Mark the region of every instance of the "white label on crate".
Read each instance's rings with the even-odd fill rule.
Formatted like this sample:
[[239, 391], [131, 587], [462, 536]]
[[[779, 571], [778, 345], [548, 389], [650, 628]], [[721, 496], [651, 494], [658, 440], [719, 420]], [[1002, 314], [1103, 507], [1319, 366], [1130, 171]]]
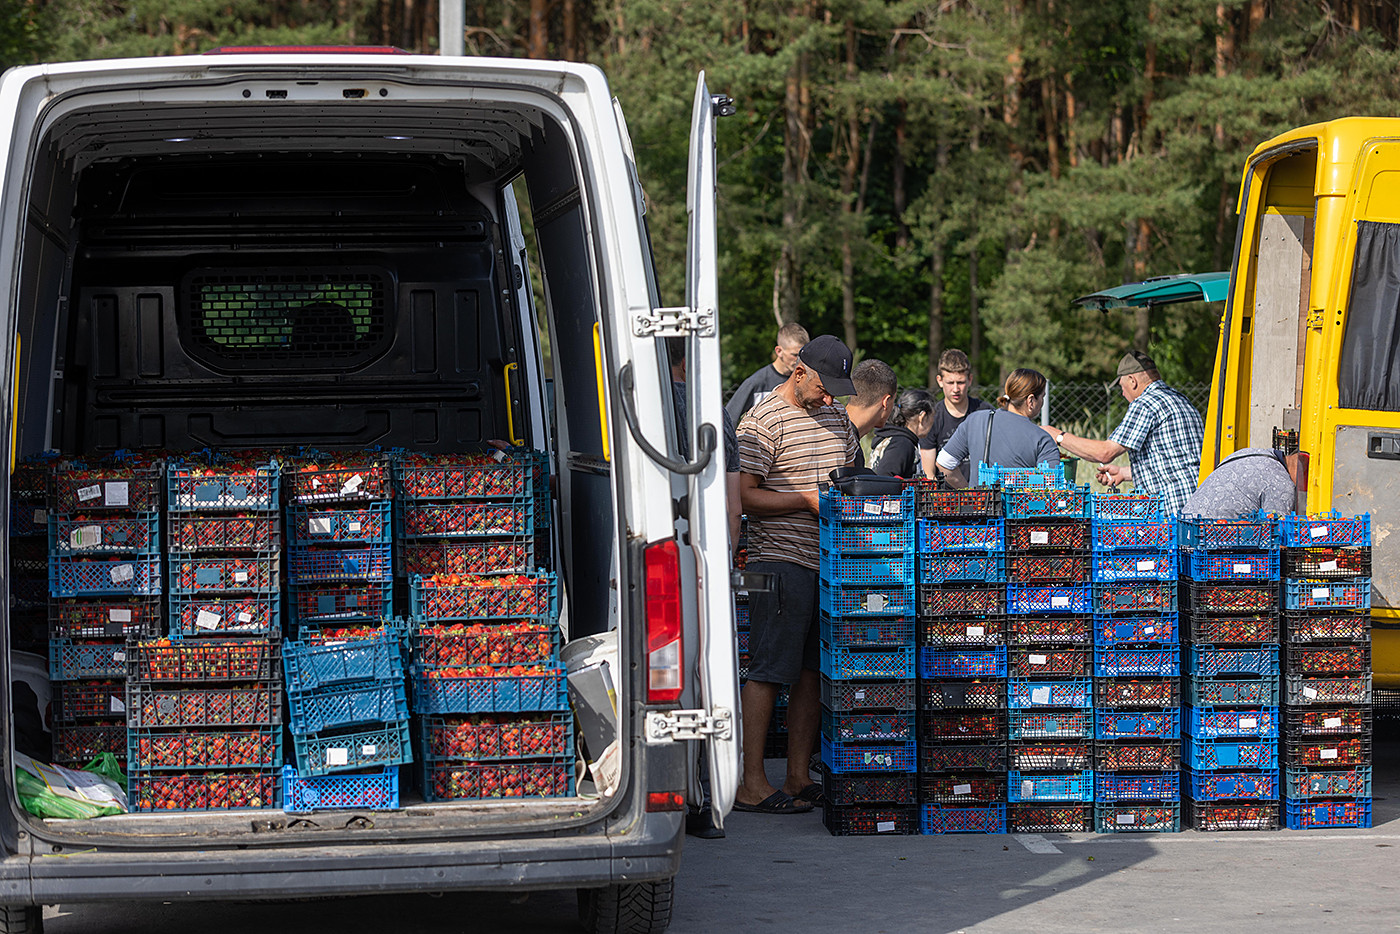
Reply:
[[46, 509], [39, 508], [41, 509], [35, 509], [33, 513], [33, 522], [37, 525], [41, 525], [47, 523], [47, 513]]
[[867, 501], [862, 504], [862, 511], [867, 515], [879, 515], [881, 511], [881, 508], [879, 503], [872, 501]]
[[1242, 730], [1257, 729], [1257, 718], [1241, 718], [1238, 722], [1238, 727]]
[[1309, 530], [1310, 537], [1315, 539], [1327, 536], [1329, 533], [1329, 527], [1326, 525], [1321, 525], [1319, 526], [1314, 526]]
[[1031, 703], [1035, 705], [1046, 705], [1051, 702], [1052, 690], [1050, 686], [1043, 686], [1039, 687], [1033, 687], [1030, 692], [1031, 696]]
[[953, 787], [953, 795], [968, 795], [972, 793], [972, 784], [958, 784]]
[[120, 583], [132, 581], [134, 578], [134, 566], [129, 563], [122, 563], [111, 568], [109, 574], [113, 583]]
[[240, 623], [246, 624], [252, 622], [253, 618], [252, 614], [243, 610], [242, 612], [237, 613], [236, 620]]
[[116, 623], [130, 623], [132, 620], [132, 612], [130, 609], [118, 608], [111, 608], [108, 613], [109, 617], [109, 621]]
[[883, 594], [868, 594], [862, 605], [867, 612], [879, 612], [885, 609], [889, 603], [888, 598]]
[[129, 483], [125, 481], [113, 481], [105, 483], [105, 504], [109, 506], [125, 506], [129, 504]]
[[332, 521], [329, 517], [323, 516], [310, 516], [308, 524], [309, 533], [315, 535], [328, 535], [332, 533]]
[[985, 633], [985, 627], [981, 626], [968, 626], [966, 629], [966, 635], [970, 637], [982, 637]]
[[1301, 692], [1305, 698], [1312, 699], [1316, 699], [1318, 696], [1318, 692], [1316, 689], [1308, 687], [1303, 687]]
[[100, 526], [94, 525], [88, 525], [73, 529], [70, 535], [70, 549], [78, 550], [96, 547], [102, 545], [102, 530]]
[[109, 708], [111, 713], [124, 713], [126, 710], [126, 706], [122, 697], [112, 696], [109, 699]]
[[883, 507], [883, 512], [887, 515], [896, 515], [900, 513], [902, 508], [901, 500], [893, 499], [891, 500], [886, 500]]
[[865, 699], [866, 693], [864, 690], [858, 690], [854, 692], [854, 696], [855, 700], [859, 701], [863, 701]]
[[877, 833], [887, 833], [894, 832], [896, 828], [896, 822], [892, 821], [879, 821], [877, 824]]
[[1146, 626], [1143, 630], [1144, 635], [1153, 635], [1155, 632], [1155, 626]]
[[318, 488], [322, 485], [320, 479], [316, 477], [312, 477], [312, 482], [313, 488]]
[[326, 749], [325, 758], [325, 764], [327, 767], [344, 766], [348, 764], [348, 748], [344, 747], [334, 747]]
[[1035, 782], [1032, 780], [1022, 780], [1021, 795], [1023, 797], [1030, 798], [1035, 796], [1036, 788]]
[[124, 663], [126, 660], [126, 652], [119, 650], [113, 652], [112, 657], [113, 662], [118, 663]]
[[1136, 569], [1140, 572], [1148, 572], [1156, 570], [1156, 560], [1144, 560], [1136, 562]]
[[100, 484], [77, 488], [77, 498], [81, 502], [87, 502], [91, 500], [100, 498], [102, 495], [102, 489]]
[[235, 583], [246, 583], [249, 578], [249, 572], [245, 570], [238, 570], [233, 573], [233, 576]]
[[195, 624], [197, 628], [206, 629], [217, 629], [221, 622], [221, 615], [217, 613], [206, 610], [200, 610], [197, 614]]
[[361, 754], [365, 757], [373, 757], [377, 755], [377, 745], [373, 744], [364, 744], [361, 748]]
[[1236, 574], [1250, 574], [1253, 570], [1253, 565], [1249, 563], [1236, 563], [1232, 565], [1232, 572]]
[[1048, 656], [1041, 654], [1032, 654], [1028, 656], [1028, 663], [1031, 665], [1045, 665], [1048, 661]]
[[1330, 560], [1326, 561], [1320, 562], [1318, 570], [1322, 572], [1337, 571], [1339, 566], [1338, 561], [1334, 560]]
[[1136, 819], [1136, 815], [1132, 813], [1123, 813], [1115, 815], [1115, 820], [1117, 824], [1124, 825], [1134, 824]]
[[1319, 758], [1322, 760], [1329, 760], [1338, 758], [1338, 750], [1334, 748], [1329, 749], [1319, 749]]
[[1317, 600], [1327, 600], [1330, 596], [1330, 589], [1326, 587], [1318, 587], [1312, 589], [1312, 599]]
[[363, 483], [363, 477], [359, 474], [355, 474], [344, 483], [341, 490], [342, 493], [355, 493]]
[[1029, 534], [1029, 538], [1030, 544], [1048, 544], [1049, 540], [1049, 533], [1045, 530], [1032, 530]]
[[1051, 607], [1069, 607], [1070, 603], [1070, 598], [1067, 596], [1058, 596], [1052, 595], [1050, 602]]
[[1330, 717], [1323, 720], [1323, 727], [1326, 729], [1340, 728], [1344, 721], [1339, 717]]
[[1067, 499], [1061, 498], [1056, 500], [1056, 509], [1063, 510], [1068, 508], [1068, 503]]
[[347, 524], [348, 531], [352, 533], [359, 533], [362, 528], [362, 523], [358, 521], [349, 521]]

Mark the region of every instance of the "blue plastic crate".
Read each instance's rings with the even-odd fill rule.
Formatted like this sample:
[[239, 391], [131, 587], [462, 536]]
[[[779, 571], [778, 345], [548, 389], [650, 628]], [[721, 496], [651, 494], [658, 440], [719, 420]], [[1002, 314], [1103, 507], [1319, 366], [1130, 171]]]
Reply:
[[921, 834], [928, 835], [973, 833], [988, 834], [1001, 834], [1006, 832], [1007, 810], [1005, 803], [993, 803], [976, 806], [957, 806], [926, 804], [921, 807]]
[[1161, 710], [1115, 709], [1100, 708], [1095, 710], [1095, 738], [1101, 740], [1146, 739], [1179, 739], [1181, 735], [1181, 708], [1172, 708]]
[[1008, 737], [1012, 742], [1030, 740], [1082, 740], [1092, 738], [1094, 732], [1093, 711], [1086, 709], [1057, 709], [1053, 710], [1010, 710], [1008, 716]]
[[1282, 542], [1285, 547], [1359, 546], [1372, 545], [1370, 513], [1353, 516], [1344, 516], [1335, 512], [1325, 514], [1313, 517], [1291, 515], [1283, 518], [1281, 524]]
[[1006, 519], [1034, 519], [1057, 518], [1062, 519], [1089, 518], [1091, 513], [1091, 500], [1088, 487], [1057, 486], [1053, 487], [1016, 487], [1003, 489], [1003, 499]]
[[1180, 802], [1140, 803], [1098, 804], [1094, 805], [1096, 833], [1151, 832], [1179, 832], [1181, 828], [1180, 821]]
[[[547, 457], [543, 452], [517, 447], [507, 451], [492, 450], [477, 454], [435, 455], [405, 454], [395, 458], [391, 470], [396, 498], [406, 502], [509, 499], [540, 494], [542, 484], [537, 481], [549, 467]], [[543, 492], [548, 495], [547, 485]]]
[[328, 810], [396, 810], [399, 806], [399, 776], [397, 768], [387, 768], [382, 773], [363, 775], [331, 775], [311, 776], [301, 775], [293, 766], [284, 766], [282, 773], [282, 807], [288, 814]]
[[1094, 673], [1096, 677], [1127, 677], [1138, 676], [1175, 677], [1180, 675], [1180, 654], [1176, 645], [1124, 648], [1116, 647], [1095, 647]]
[[1372, 828], [1372, 798], [1359, 798], [1346, 800], [1324, 801], [1301, 801], [1287, 798], [1284, 803], [1286, 826], [1291, 830], [1334, 828]]
[[1007, 588], [1007, 612], [1023, 614], [1037, 613], [1085, 613], [1090, 611], [1092, 604], [1092, 593], [1089, 585], [1057, 586], [1009, 584]]
[[1192, 737], [1183, 742], [1188, 768], [1205, 770], [1239, 769], [1252, 770], [1278, 768], [1279, 745], [1277, 740], [1260, 740], [1250, 741], [1201, 739]]
[[842, 555], [861, 554], [891, 554], [906, 555], [914, 552], [915, 538], [912, 520], [901, 520], [897, 522], [884, 522], [861, 520], [842, 521], [825, 519], [820, 521], [819, 544], [823, 550]]
[[140, 595], [158, 595], [162, 593], [159, 555], [101, 559], [84, 557], [51, 555], [49, 561], [49, 596], [56, 597], [94, 596], [113, 594]]
[[1006, 560], [1003, 554], [973, 554], [941, 553], [920, 555], [918, 561], [918, 580], [925, 583], [970, 582], [984, 582], [993, 583], [1004, 582], [1006, 578]]
[[567, 686], [565, 672], [560, 669], [540, 674], [485, 677], [474, 676], [452, 677], [430, 677], [425, 671], [416, 671], [413, 681], [415, 712], [422, 714], [447, 714], [549, 712], [568, 710]]
[[276, 461], [243, 467], [197, 464], [186, 459], [167, 464], [166, 472], [168, 496], [168, 509], [172, 512], [191, 512], [220, 510], [271, 511], [279, 508], [280, 472]]
[[559, 612], [558, 580], [553, 572], [535, 572], [525, 578], [498, 585], [491, 585], [495, 578], [482, 577], [454, 586], [435, 584], [428, 579], [416, 577], [409, 583], [412, 615], [422, 620], [448, 621], [506, 619], [542, 619], [557, 620]]
[[1092, 546], [1096, 552], [1108, 552], [1124, 550], [1157, 552], [1161, 551], [1174, 552], [1177, 546], [1177, 526], [1172, 518], [1120, 518], [1106, 519], [1100, 518], [1092, 523]]
[[169, 631], [172, 636], [229, 635], [263, 636], [281, 633], [281, 594], [264, 594], [225, 595], [217, 594], [193, 595], [170, 594], [169, 599]]
[[331, 548], [292, 542], [289, 549], [289, 581], [298, 585], [309, 585], [347, 580], [386, 581], [392, 579], [392, 550], [390, 545], [384, 544], [352, 549]]
[[161, 550], [161, 515], [158, 511], [128, 514], [96, 514], [79, 518], [51, 516], [47, 522], [48, 552], [57, 555], [104, 555], [109, 554], [158, 555]]
[[1180, 797], [1180, 777], [1178, 772], [1167, 772], [1143, 774], [1108, 772], [1095, 772], [1095, 800], [1105, 802], [1130, 801], [1177, 801]]
[[819, 496], [819, 518], [823, 520], [897, 523], [913, 518], [914, 492], [913, 487], [906, 487], [902, 493], [871, 496], [847, 496], [832, 488], [822, 490]]
[[823, 579], [847, 586], [874, 584], [879, 585], [903, 585], [913, 583], [915, 563], [912, 548], [899, 556], [867, 555], [852, 556], [824, 549], [821, 554], [821, 575]]
[[1101, 647], [1124, 643], [1154, 643], [1175, 644], [1179, 642], [1179, 616], [1175, 613], [1147, 616], [1112, 616], [1094, 617], [1094, 640], [1096, 645]]
[[1206, 771], [1194, 769], [1189, 770], [1190, 792], [1193, 799], [1200, 801], [1235, 800], [1276, 800], [1280, 797], [1278, 768], [1270, 769], [1235, 771], [1227, 770]]
[[1290, 610], [1313, 609], [1366, 609], [1371, 606], [1372, 590], [1372, 578], [1358, 578], [1353, 580], [1327, 582], [1290, 580], [1284, 582], [1284, 606]]
[[912, 616], [916, 614], [912, 584], [857, 584], [848, 586], [823, 579], [819, 583], [819, 607], [822, 612], [834, 617]]
[[1135, 519], [1144, 518], [1159, 519], [1164, 517], [1162, 495], [1138, 492], [1120, 493], [1098, 492], [1092, 496], [1092, 510], [1094, 519]]
[[168, 557], [170, 593], [181, 595], [216, 593], [249, 593], [274, 594], [280, 591], [279, 556], [274, 553], [232, 556], [172, 553]]
[[314, 734], [335, 728], [406, 720], [409, 716], [405, 684], [402, 677], [338, 685], [310, 692], [288, 691], [287, 695], [290, 727], [293, 733]]
[[[923, 678], [1005, 678], [1007, 674], [1007, 651], [1005, 645], [985, 648], [949, 649], [926, 647], [919, 649], [919, 676]], [[911, 674], [851, 675], [847, 677], [912, 677]]]
[[397, 630], [381, 630], [374, 638], [352, 641], [311, 644], [285, 640], [281, 645], [288, 691], [308, 691], [339, 683], [403, 677], [404, 671], [401, 645]]
[[1174, 580], [1177, 575], [1175, 553], [1167, 550], [1152, 551], [1124, 551], [1096, 552], [1092, 555], [1091, 562], [1093, 581], [1111, 582], [1145, 580], [1158, 581]]
[[1280, 543], [1280, 528], [1277, 520], [1264, 516], [1241, 519], [1219, 519], [1187, 516], [1179, 520], [1179, 531], [1182, 548], [1191, 550], [1264, 551], [1276, 551]]
[[1190, 645], [1189, 650], [1190, 675], [1201, 677], [1257, 676], [1262, 677], [1279, 675], [1279, 649], [1278, 645], [1239, 646]]
[[124, 678], [126, 674], [126, 646], [124, 642], [78, 642], [66, 639], [52, 639], [49, 643], [49, 675], [51, 680], [58, 681], [98, 678]]
[[914, 677], [914, 648], [910, 646], [901, 648], [860, 649], [829, 645], [822, 642], [821, 647], [821, 674], [834, 680], [869, 679], [908, 679]]
[[1275, 581], [1280, 579], [1280, 555], [1276, 552], [1242, 552], [1228, 553], [1204, 551], [1182, 552], [1182, 559], [1184, 576], [1200, 581], [1256, 580]]
[[1013, 803], [1051, 801], [1071, 801], [1092, 802], [1094, 798], [1094, 774], [1092, 770], [1068, 774], [1050, 774], [1028, 773], [1012, 770], [1008, 772], [1008, 801]]
[[1064, 707], [1089, 708], [1093, 707], [1093, 683], [1087, 680], [1041, 681], [1010, 679], [1008, 683], [1008, 706], [1017, 709], [1029, 709], [1047, 707]]
[[1284, 796], [1291, 799], [1336, 798], [1370, 798], [1372, 794], [1372, 766], [1365, 766], [1337, 770], [1297, 767], [1285, 768]]
[[1276, 675], [1260, 678], [1208, 678], [1187, 676], [1187, 702], [1194, 706], [1223, 706], [1278, 707], [1280, 700], [1280, 678]]
[[921, 553], [952, 552], [999, 552], [1005, 550], [1005, 530], [1004, 521], [1000, 519], [969, 524], [942, 522], [929, 519], [918, 519], [917, 524], [917, 551]]
[[288, 507], [288, 534], [290, 543], [306, 545], [332, 545], [336, 546], [385, 544], [392, 541], [393, 533], [391, 502], [372, 502], [355, 507], [336, 509], [319, 508], [296, 505]]
[[1215, 739], [1227, 737], [1240, 737], [1265, 739], [1278, 738], [1280, 734], [1280, 709], [1272, 705], [1249, 708], [1187, 707], [1185, 730], [1190, 737], [1206, 739]]
[[408, 720], [352, 731], [342, 731], [331, 735], [319, 734], [293, 734], [294, 757], [299, 774], [306, 776], [322, 775], [374, 767], [384, 767], [412, 762], [413, 756]]
[[914, 772], [917, 767], [917, 742], [869, 745], [863, 744], [849, 745], [837, 743], [824, 734], [821, 742], [823, 762], [830, 771], [837, 774], [856, 772]]
[[[902, 648], [912, 644], [915, 632], [914, 620], [908, 617], [852, 618], [833, 618], [823, 613], [820, 617], [819, 631], [821, 641], [829, 645], [842, 647], [871, 646]], [[747, 646], [747, 638], [740, 641]], [[739, 651], [747, 651], [746, 647]]]
[[1177, 609], [1177, 584], [1173, 581], [1137, 581], [1139, 582], [1093, 583], [1093, 610], [1096, 615], [1137, 615], [1174, 613]]
[[1064, 485], [1065, 479], [1063, 463], [1040, 462], [1035, 468], [1017, 467], [1006, 467], [978, 462], [978, 486], [996, 485], [1004, 487], [1031, 486], [1038, 487], [1045, 486]]

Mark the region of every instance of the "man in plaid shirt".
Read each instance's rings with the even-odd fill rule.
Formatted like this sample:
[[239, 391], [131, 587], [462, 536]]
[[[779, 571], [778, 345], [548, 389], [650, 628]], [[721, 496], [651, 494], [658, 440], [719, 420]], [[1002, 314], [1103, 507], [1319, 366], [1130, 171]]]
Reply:
[[[1125, 417], [1106, 442], [1079, 437], [1052, 426], [1043, 426], [1061, 448], [1071, 454], [1098, 463], [1097, 481], [1110, 486], [1130, 480], [1138, 490], [1162, 495], [1164, 510], [1178, 515], [1196, 488], [1203, 440], [1203, 421], [1198, 411], [1185, 396], [1165, 385], [1149, 355], [1135, 350], [1122, 357], [1115, 380], [1129, 404]], [[1109, 463], [1126, 451], [1130, 455], [1127, 468]]]

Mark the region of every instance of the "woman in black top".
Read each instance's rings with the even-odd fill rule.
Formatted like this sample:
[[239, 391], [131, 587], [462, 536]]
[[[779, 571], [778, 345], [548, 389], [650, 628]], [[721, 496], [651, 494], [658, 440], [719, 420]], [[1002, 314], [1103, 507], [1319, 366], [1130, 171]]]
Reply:
[[921, 389], [908, 389], [898, 397], [894, 409], [885, 426], [875, 430], [871, 461], [872, 468], [876, 474], [912, 479], [917, 476], [920, 468], [919, 441], [933, 428], [935, 399], [928, 391]]

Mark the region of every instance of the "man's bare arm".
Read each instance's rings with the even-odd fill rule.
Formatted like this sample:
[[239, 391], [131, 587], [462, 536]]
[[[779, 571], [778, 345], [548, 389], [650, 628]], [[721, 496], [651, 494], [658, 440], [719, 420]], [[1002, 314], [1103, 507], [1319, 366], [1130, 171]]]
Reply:
[[765, 489], [758, 485], [761, 479], [757, 475], [740, 472], [741, 497], [744, 512], [751, 516], [774, 516], [809, 511], [815, 515], [820, 507], [817, 490], [802, 492], [778, 492]]

